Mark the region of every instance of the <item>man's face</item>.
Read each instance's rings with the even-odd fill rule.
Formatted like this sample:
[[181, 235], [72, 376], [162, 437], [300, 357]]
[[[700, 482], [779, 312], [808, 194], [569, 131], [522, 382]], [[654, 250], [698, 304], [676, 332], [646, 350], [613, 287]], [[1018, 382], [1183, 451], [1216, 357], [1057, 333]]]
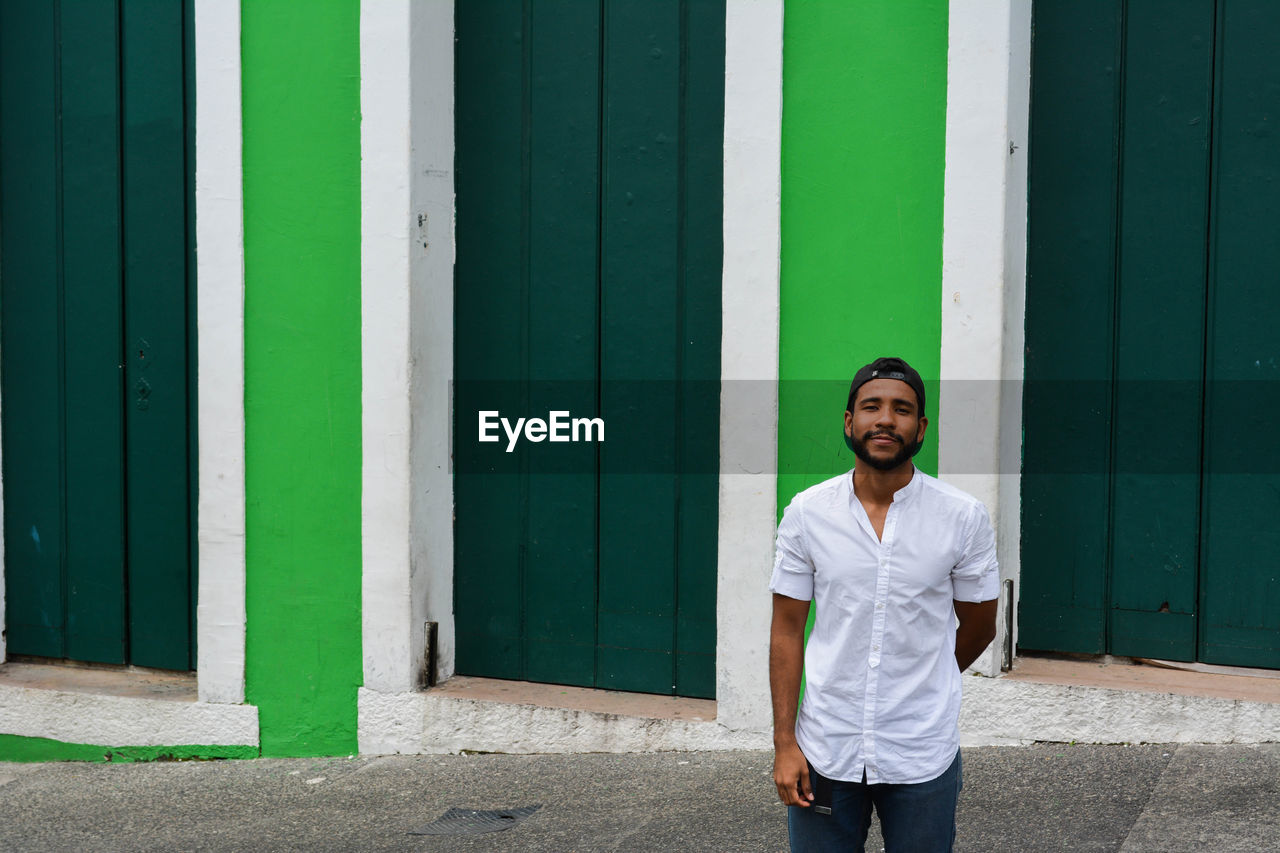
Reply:
[[918, 403], [915, 391], [903, 381], [894, 379], [875, 379], [863, 384], [858, 390], [852, 410], [845, 413], [845, 430], [859, 461], [879, 470], [889, 471], [906, 464], [921, 446], [927, 425], [927, 419], [919, 416]]

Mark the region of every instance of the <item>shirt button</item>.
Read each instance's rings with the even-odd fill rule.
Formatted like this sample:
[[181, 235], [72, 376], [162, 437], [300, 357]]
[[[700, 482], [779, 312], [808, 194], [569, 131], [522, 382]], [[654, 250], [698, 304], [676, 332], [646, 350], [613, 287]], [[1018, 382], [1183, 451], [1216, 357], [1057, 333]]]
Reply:
[[884, 608], [884, 604], [879, 602], [876, 606], [877, 611], [878, 610], [883, 610]]
[[872, 649], [877, 652], [881, 649], [879, 645], [873, 645]]

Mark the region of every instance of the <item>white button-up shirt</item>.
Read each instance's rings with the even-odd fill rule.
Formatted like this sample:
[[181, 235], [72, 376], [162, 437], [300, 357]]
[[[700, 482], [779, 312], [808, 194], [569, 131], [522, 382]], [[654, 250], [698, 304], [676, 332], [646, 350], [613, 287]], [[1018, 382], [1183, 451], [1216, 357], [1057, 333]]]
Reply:
[[960, 675], [954, 655], [956, 622], [953, 601], [978, 602], [997, 598], [999, 579], [994, 537], [984, 505], [975, 498], [916, 469], [911, 481], [894, 495], [879, 539], [863, 506], [853, 492], [852, 474], [846, 473], [800, 492], [786, 509], [778, 529], [776, 555], [770, 590], [790, 598], [815, 601], [816, 617], [805, 651], [805, 690], [795, 734], [801, 750], [820, 775], [839, 780], [862, 781], [864, 769], [867, 783], [919, 783], [936, 778], [951, 765], [959, 746]]

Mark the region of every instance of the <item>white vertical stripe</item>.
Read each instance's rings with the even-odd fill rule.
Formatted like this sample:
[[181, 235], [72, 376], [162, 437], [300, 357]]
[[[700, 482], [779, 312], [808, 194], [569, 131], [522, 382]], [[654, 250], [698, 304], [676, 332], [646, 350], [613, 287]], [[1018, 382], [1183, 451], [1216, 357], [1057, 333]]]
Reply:
[[725, 87], [722, 330], [716, 676], [717, 721], [732, 729], [769, 727], [771, 716], [767, 671], [770, 598], [766, 593], [771, 570], [776, 516], [776, 454], [778, 411], [780, 195], [783, 15], [783, 0], [731, 0], [727, 3]]
[[223, 0], [195, 0], [196, 158], [195, 202], [196, 208], [198, 392], [198, 553], [197, 660], [199, 699], [203, 702], [236, 704], [244, 702], [245, 632], [244, 295], [241, 92], [240, 3]]
[[451, 386], [453, 375], [454, 270], [454, 4], [447, 0], [415, 1], [411, 4], [410, 228], [411, 390], [412, 421], [411, 456], [412, 473], [411, 602], [410, 639], [415, 670], [424, 663], [424, 625], [427, 620], [439, 623], [438, 676], [447, 679], [454, 671], [453, 573], [454, 569], [453, 524], [454, 497], [451, 464]]
[[382, 0], [360, 4], [361, 69], [362, 483], [362, 623], [364, 687], [391, 694], [416, 690], [424, 660], [424, 622], [440, 622], [440, 675], [452, 672], [453, 627], [452, 483], [449, 465], [449, 385], [452, 375], [453, 236], [453, 5], [447, 2], [413, 3], [408, 0]]
[[[1025, 285], [1027, 120], [1029, 103], [1030, 0], [951, 0], [949, 28], [942, 296], [941, 373], [939, 412], [939, 471], [941, 478], [983, 499], [996, 522], [1003, 577], [1017, 577], [1018, 521], [1023, 315]], [[989, 651], [974, 667], [994, 675], [999, 656]], [[991, 648], [998, 650], [1002, 637]]]
[[411, 506], [410, 315], [410, 0], [380, 0], [360, 5], [361, 130], [362, 476], [362, 622], [364, 686], [384, 692], [405, 692], [414, 688], [410, 647], [410, 510]]

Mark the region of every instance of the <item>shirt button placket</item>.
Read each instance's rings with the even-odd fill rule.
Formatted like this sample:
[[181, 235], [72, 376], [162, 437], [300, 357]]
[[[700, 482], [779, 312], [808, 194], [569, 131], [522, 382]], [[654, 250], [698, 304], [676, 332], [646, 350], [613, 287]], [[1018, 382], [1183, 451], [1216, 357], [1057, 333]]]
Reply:
[[872, 618], [872, 645], [868, 659], [867, 686], [867, 705], [863, 714], [863, 741], [865, 752], [864, 760], [868, 783], [877, 783], [879, 776], [876, 766], [876, 695], [879, 682], [879, 665], [884, 638], [884, 624], [888, 599], [888, 577], [890, 573], [890, 562], [893, 551], [893, 532], [897, 525], [896, 507], [890, 506], [884, 520], [884, 528], [876, 568], [876, 609]]
[[876, 768], [875, 748], [876, 732], [875, 711], [881, 653], [886, 621], [886, 606], [889, 588], [890, 563], [896, 518], [895, 507], [891, 506], [887, 514], [878, 556], [872, 638], [868, 662], [869, 666], [863, 726], [864, 744], [864, 764], [869, 784], [879, 782], [879, 777]]

